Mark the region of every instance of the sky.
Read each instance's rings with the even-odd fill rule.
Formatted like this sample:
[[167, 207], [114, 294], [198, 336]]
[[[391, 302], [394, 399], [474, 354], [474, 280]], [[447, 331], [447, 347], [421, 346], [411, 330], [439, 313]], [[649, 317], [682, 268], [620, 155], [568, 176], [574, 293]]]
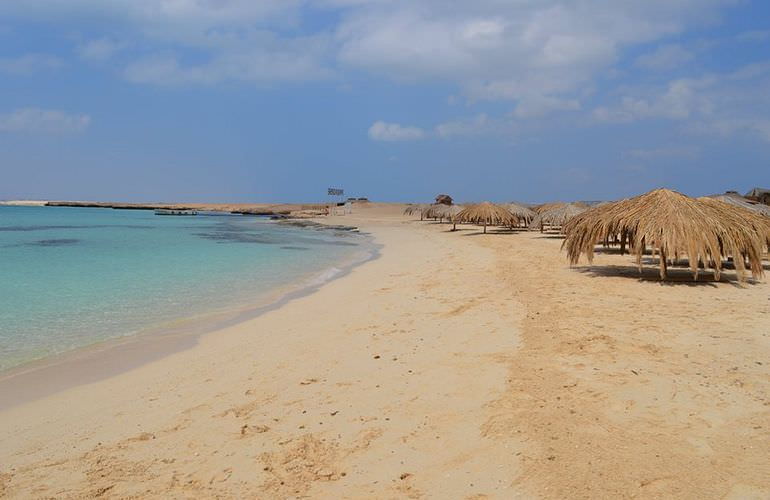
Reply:
[[617, 199], [665, 186], [694, 196], [770, 185], [770, 1], [757, 0], [33, 0], [0, 2], [0, 199], [48, 199], [133, 201], [230, 201], [234, 202], [325, 201], [327, 187], [342, 187], [347, 195], [387, 201], [426, 201], [443, 192], [460, 201], [539, 201]]

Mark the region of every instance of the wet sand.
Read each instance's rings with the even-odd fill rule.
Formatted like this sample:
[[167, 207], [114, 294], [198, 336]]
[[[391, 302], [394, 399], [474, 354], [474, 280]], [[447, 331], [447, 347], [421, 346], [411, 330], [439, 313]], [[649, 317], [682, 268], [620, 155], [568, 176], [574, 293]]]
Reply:
[[327, 222], [359, 225], [383, 245], [380, 258], [353, 269], [350, 274], [277, 309], [201, 337], [197, 345], [110, 378], [74, 387], [0, 412], [0, 495], [14, 498], [67, 497], [386, 498], [594, 498], [599, 497], [764, 498], [770, 495], [769, 463], [770, 437], [770, 290], [768, 284], [659, 283], [636, 276], [631, 257], [600, 253], [593, 268], [569, 269], [558, 239], [537, 233], [480, 235], [474, 228], [451, 233], [446, 225], [423, 223], [401, 216], [399, 208], [373, 205]]

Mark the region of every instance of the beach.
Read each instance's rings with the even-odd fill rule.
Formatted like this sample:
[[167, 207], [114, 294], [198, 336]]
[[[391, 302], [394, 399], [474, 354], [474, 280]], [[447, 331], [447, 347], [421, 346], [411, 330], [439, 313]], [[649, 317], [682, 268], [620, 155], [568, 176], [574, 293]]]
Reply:
[[656, 281], [656, 269], [648, 269], [640, 280], [630, 257], [598, 252], [593, 266], [569, 267], [558, 236], [536, 232], [481, 234], [479, 227], [450, 232], [451, 225], [426, 222], [402, 215], [403, 205], [359, 204], [347, 215], [318, 219], [322, 223], [356, 225], [380, 245], [380, 255], [314, 291], [250, 319], [200, 336], [195, 344], [159, 358], [148, 352], [146, 363], [0, 411], [0, 496], [15, 498], [186, 498], [190, 497], [255, 498], [765, 498], [770, 496], [770, 479], [767, 474], [770, 445], [770, 285], [766, 282]]

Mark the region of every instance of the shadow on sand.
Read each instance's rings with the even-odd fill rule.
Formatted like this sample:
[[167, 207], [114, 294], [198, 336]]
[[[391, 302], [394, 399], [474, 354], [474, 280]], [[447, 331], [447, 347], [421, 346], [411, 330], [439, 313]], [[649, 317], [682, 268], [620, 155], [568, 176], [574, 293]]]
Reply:
[[738, 288], [759, 283], [750, 277], [743, 283], [739, 282], [735, 274], [722, 272], [719, 282], [714, 280], [713, 272], [706, 270], [701, 270], [696, 281], [688, 268], [668, 268], [668, 278], [664, 281], [660, 279], [659, 270], [655, 261], [655, 267], [650, 267], [651, 263], [645, 262], [641, 274], [636, 266], [612, 265], [601, 265], [574, 267], [577, 271], [592, 277], [618, 277], [632, 279], [643, 282], [654, 282], [666, 286], [716, 287], [718, 283], [728, 284]]

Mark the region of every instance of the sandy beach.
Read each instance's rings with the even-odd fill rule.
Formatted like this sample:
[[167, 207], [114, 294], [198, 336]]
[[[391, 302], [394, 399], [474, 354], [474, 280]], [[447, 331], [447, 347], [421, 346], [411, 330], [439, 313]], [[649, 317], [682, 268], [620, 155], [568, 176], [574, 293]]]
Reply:
[[11, 498], [610, 498], [766, 498], [770, 496], [770, 287], [769, 283], [693, 282], [687, 276], [661, 285], [652, 266], [640, 279], [629, 256], [599, 252], [592, 266], [569, 267], [558, 236], [538, 233], [484, 234], [472, 226], [452, 233], [449, 226], [403, 216], [401, 205], [357, 205], [352, 214], [326, 218], [321, 222], [359, 226], [381, 244], [381, 255], [311, 293], [247, 321], [202, 336], [194, 346], [143, 364], [91, 383], [78, 385], [0, 411], [0, 496]]

